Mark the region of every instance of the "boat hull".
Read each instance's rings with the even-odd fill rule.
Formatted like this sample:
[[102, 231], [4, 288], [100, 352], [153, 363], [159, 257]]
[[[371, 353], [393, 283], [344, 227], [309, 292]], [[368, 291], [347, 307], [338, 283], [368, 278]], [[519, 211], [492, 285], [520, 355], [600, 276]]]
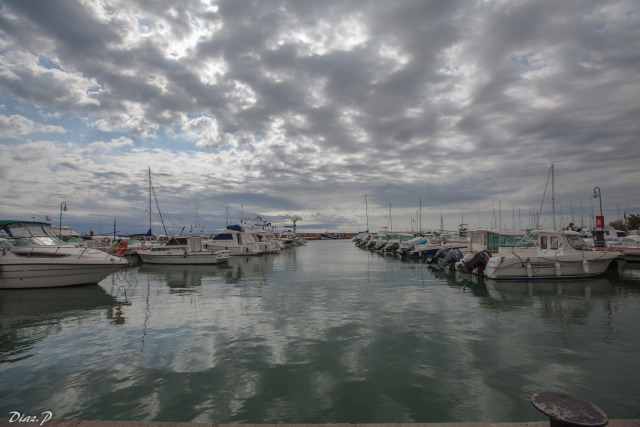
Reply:
[[231, 256], [238, 256], [240, 255], [244, 256], [259, 255], [268, 252], [266, 249], [266, 245], [253, 244], [247, 245], [222, 245], [209, 242], [202, 247], [210, 251], [216, 251], [220, 250], [229, 251]]
[[138, 255], [144, 263], [155, 264], [184, 265], [210, 265], [224, 263], [229, 260], [229, 251], [219, 251], [213, 252], [209, 251], [195, 252], [186, 252], [180, 249], [175, 250], [157, 251], [146, 250], [148, 251], [138, 251]]
[[608, 268], [613, 260], [618, 258], [618, 254], [606, 253], [596, 257], [582, 258], [573, 257], [567, 258], [558, 257], [554, 259], [541, 257], [492, 257], [488, 262], [485, 269], [485, 274], [488, 279], [501, 280], [557, 279], [569, 279], [595, 277], [604, 273]]
[[113, 263], [90, 264], [86, 263], [78, 264], [21, 263], [2, 263], [0, 266], [0, 289], [18, 289], [41, 288], [71, 286], [98, 283], [106, 278], [111, 274], [116, 271], [116, 267]]

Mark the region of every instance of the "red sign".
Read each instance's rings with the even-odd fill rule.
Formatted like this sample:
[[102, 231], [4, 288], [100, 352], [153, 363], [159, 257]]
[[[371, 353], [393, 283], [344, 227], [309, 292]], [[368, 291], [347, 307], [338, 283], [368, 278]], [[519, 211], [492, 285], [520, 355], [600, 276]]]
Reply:
[[595, 219], [596, 224], [596, 228], [604, 228], [604, 216], [596, 216], [596, 221]]

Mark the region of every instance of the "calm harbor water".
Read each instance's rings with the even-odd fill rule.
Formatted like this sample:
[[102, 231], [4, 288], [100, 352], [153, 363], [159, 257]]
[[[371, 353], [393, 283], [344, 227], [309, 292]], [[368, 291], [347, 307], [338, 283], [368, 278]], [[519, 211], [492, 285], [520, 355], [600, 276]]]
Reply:
[[111, 276], [98, 285], [56, 289], [0, 292], [0, 419], [13, 411], [36, 417], [49, 410], [55, 418], [236, 423], [516, 422], [546, 420], [530, 403], [532, 393], [551, 389], [574, 394], [598, 404], [612, 418], [640, 418], [640, 266], [610, 271], [603, 277], [586, 281], [518, 283], [496, 283], [433, 272], [423, 263], [407, 262], [357, 248], [349, 241], [311, 241], [305, 245], [273, 255], [233, 258], [228, 266], [197, 267], [136, 265], [128, 271]]

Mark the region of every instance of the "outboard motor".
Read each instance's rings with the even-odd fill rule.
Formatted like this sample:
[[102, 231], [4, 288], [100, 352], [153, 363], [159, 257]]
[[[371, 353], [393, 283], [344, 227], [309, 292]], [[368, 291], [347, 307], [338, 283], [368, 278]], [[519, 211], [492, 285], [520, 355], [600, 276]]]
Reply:
[[440, 260], [444, 258], [451, 249], [451, 248], [446, 247], [440, 249], [436, 252], [434, 256], [427, 259], [427, 262], [432, 263], [436, 263]]
[[375, 249], [378, 250], [382, 249], [386, 246], [388, 242], [387, 242], [381, 241], [383, 242], [377, 243], [379, 244], [375, 246]]
[[397, 252], [399, 252], [401, 256], [407, 256], [414, 250], [415, 246], [416, 245], [410, 245], [412, 246], [402, 248]]
[[456, 270], [463, 273], [471, 273], [475, 271], [484, 271], [484, 270], [489, 259], [492, 255], [489, 251], [482, 251], [472, 255], [468, 259], [466, 255], [460, 262], [456, 263]]
[[393, 252], [399, 249], [399, 243], [395, 242], [396, 243], [389, 244], [384, 247], [384, 251], [387, 252]]
[[444, 258], [440, 259], [437, 263], [437, 268], [444, 269], [449, 266], [454, 264], [462, 259], [463, 255], [459, 249], [451, 249]]

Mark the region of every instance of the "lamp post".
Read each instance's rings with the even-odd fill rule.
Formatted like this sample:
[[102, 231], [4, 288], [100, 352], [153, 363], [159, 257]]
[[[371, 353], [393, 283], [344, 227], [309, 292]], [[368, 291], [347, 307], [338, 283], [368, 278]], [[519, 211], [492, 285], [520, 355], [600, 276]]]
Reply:
[[62, 215], [63, 209], [66, 213], [67, 209], [67, 207], [66, 202], [63, 201], [61, 204], [60, 209], [60, 213], [59, 232], [59, 236], [62, 240], [62, 231], [61, 227]]
[[600, 213], [600, 217], [603, 217], [602, 212], [602, 211], [601, 191], [599, 187], [594, 187], [594, 189], [593, 198], [597, 198], [599, 199]]

